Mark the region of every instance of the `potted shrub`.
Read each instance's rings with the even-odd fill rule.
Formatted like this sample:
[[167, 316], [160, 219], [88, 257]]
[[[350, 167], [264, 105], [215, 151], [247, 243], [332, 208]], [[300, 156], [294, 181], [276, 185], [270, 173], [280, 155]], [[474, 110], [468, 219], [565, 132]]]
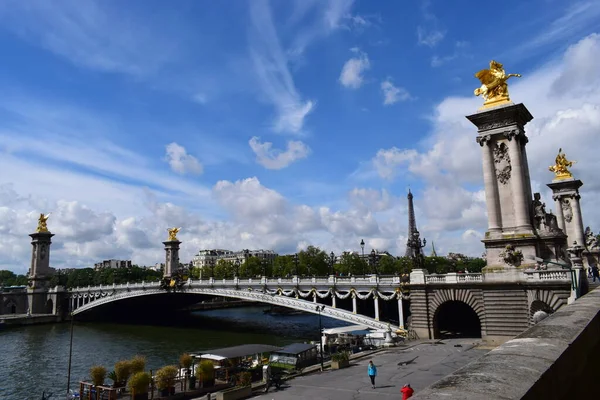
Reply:
[[332, 355], [331, 360], [331, 368], [334, 369], [340, 369], [344, 368], [349, 367], [349, 353], [344, 351], [343, 352], [339, 352]]
[[195, 376], [199, 382], [202, 388], [210, 387], [214, 386], [215, 381], [215, 377], [214, 364], [209, 360], [203, 360], [196, 366], [196, 372]]
[[106, 368], [102, 366], [92, 366], [90, 369], [90, 374], [92, 382], [95, 386], [99, 386], [103, 385], [107, 372]]
[[[127, 360], [122, 360], [115, 363], [114, 370], [116, 381], [115, 379], [114, 387], [125, 387], [128, 379], [131, 375], [131, 362]], [[135, 371], [138, 372], [144, 372], [143, 371]]]
[[130, 369], [129, 370], [130, 374], [134, 374], [140, 372], [144, 372], [146, 364], [146, 360], [145, 356], [137, 355], [130, 360], [128, 361]]
[[151, 380], [150, 374], [146, 372], [137, 372], [129, 378], [128, 386], [132, 394], [132, 400], [148, 400], [148, 391]]
[[251, 373], [246, 371], [241, 373], [237, 375], [236, 380], [236, 386], [219, 392], [217, 392], [217, 400], [234, 400], [243, 399], [252, 396], [252, 386], [251, 388], [252, 377]]
[[193, 359], [191, 355], [186, 353], [180, 356], [180, 362], [181, 366], [187, 370], [189, 373], [193, 362]]
[[156, 384], [162, 396], [167, 396], [170, 394], [174, 394], [175, 390], [175, 382], [178, 372], [177, 366], [172, 365], [170, 366], [166, 366], [160, 369], [156, 373]]
[[196, 377], [196, 376], [192, 374], [193, 357], [186, 353], [180, 356], [180, 365], [184, 368], [186, 369], [186, 378], [188, 379], [189, 383], [189, 389], [191, 390], [195, 389]]

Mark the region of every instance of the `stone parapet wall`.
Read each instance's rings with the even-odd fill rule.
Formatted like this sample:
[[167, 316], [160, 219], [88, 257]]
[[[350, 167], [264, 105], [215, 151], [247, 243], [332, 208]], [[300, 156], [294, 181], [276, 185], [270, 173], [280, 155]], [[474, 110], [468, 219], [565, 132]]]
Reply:
[[477, 360], [435, 383], [412, 398], [416, 400], [447, 398], [454, 398], [464, 400], [493, 400], [520, 399], [527, 400], [546, 399], [590, 399], [598, 397], [597, 373], [600, 369], [600, 287], [571, 304], [563, 307], [555, 313], [511, 340], [496, 348]]

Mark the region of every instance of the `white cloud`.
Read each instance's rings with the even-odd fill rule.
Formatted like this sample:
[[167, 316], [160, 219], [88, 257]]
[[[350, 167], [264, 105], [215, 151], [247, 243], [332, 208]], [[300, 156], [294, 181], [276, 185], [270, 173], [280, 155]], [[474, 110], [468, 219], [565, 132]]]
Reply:
[[381, 83], [381, 88], [384, 98], [383, 105], [390, 105], [394, 104], [399, 101], [405, 101], [411, 99], [410, 93], [404, 88], [395, 86], [390, 78], [389, 78]]
[[0, 5], [0, 21], [3, 27], [12, 31], [22, 38], [70, 61], [75, 64], [102, 71], [121, 72], [138, 76], [150, 74], [174, 58], [173, 46], [165, 36], [166, 32], [162, 30], [159, 35], [144, 24], [137, 21], [135, 15], [126, 15], [126, 9], [120, 6], [117, 13], [105, 4], [91, 1], [69, 0], [63, 1], [59, 4], [42, 0], [33, 0], [26, 3], [16, 0], [7, 0]]
[[352, 51], [357, 55], [347, 60], [342, 69], [339, 79], [340, 83], [347, 88], [356, 89], [363, 85], [364, 80], [363, 73], [370, 68], [370, 63], [367, 54], [354, 47]]
[[438, 43], [444, 39], [446, 32], [444, 31], [433, 29], [427, 29], [421, 26], [419, 26], [417, 30], [417, 35], [418, 41], [417, 39], [419, 45], [424, 45], [430, 47], [435, 47]]
[[298, 133], [302, 130], [306, 116], [315, 108], [315, 102], [310, 100], [303, 100], [297, 90], [291, 73], [289, 69], [286, 54], [283, 50], [272, 19], [271, 11], [267, 2], [262, 0], [250, 2], [250, 11], [252, 26], [250, 34], [250, 54], [261, 89], [267, 99], [277, 110], [278, 115], [273, 125], [274, 131], [288, 133]]
[[296, 161], [307, 157], [310, 153], [310, 148], [301, 141], [288, 141], [286, 150], [273, 149], [271, 142], [260, 142], [260, 138], [254, 137], [250, 139], [249, 144], [256, 157], [256, 161], [267, 169], [276, 170], [284, 168]]
[[180, 174], [184, 174], [188, 173], [195, 174], [200, 174], [203, 172], [203, 168], [200, 162], [193, 156], [187, 153], [186, 149], [182, 146], [174, 142], [166, 145], [166, 160], [169, 164], [172, 170]]

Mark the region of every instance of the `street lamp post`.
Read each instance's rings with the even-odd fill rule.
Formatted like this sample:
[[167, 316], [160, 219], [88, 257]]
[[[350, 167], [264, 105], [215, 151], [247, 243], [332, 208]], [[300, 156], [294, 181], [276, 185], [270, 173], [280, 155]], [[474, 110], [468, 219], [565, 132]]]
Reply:
[[296, 276], [298, 276], [298, 254], [296, 254], [298, 253], [294, 254], [295, 273]]
[[324, 353], [322, 335], [322, 327], [321, 312], [325, 309], [325, 305], [317, 305], [316, 308], [317, 313], [318, 311], [319, 319], [319, 333], [320, 353], [320, 357], [321, 371], [324, 371]]
[[363, 239], [362, 238], [360, 243], [362, 254], [361, 263], [363, 271], [363, 279], [365, 276], [364, 257], [364, 248], [365, 244]]
[[214, 259], [211, 259], [210, 265], [211, 267], [211, 278], [215, 279], [214, 278], [214, 270], [215, 264]]
[[376, 253], [375, 249], [372, 249], [370, 257], [371, 270], [372, 274], [374, 271], [375, 275], [378, 275], [378, 270], [377, 266], [378, 262], [378, 256]]
[[330, 255], [329, 265], [330, 267], [330, 276], [334, 275], [334, 270], [335, 256], [334, 252], [331, 252]]
[[240, 264], [240, 260], [238, 259], [236, 259], [235, 266], [235, 277], [238, 278], [239, 278], [239, 272]]

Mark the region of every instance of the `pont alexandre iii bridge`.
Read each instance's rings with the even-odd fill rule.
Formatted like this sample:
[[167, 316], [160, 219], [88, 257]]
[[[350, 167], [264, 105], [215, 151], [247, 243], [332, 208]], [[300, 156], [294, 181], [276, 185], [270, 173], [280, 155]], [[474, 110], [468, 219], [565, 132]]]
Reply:
[[[66, 292], [69, 310], [76, 316], [111, 303], [117, 303], [128, 299], [152, 296], [184, 296], [197, 295], [226, 297], [286, 307], [330, 317], [335, 319], [376, 329], [393, 330], [406, 327], [409, 320], [411, 329], [421, 338], [437, 338], [446, 331], [463, 333], [493, 341], [501, 342], [520, 333], [532, 324], [532, 316], [537, 310], [552, 313], [569, 302], [573, 295], [570, 270], [527, 271], [523, 273], [523, 281], [516, 283], [486, 282], [484, 274], [461, 274], [427, 275], [424, 270], [413, 270], [410, 276], [410, 282], [403, 282], [401, 277], [374, 276], [365, 278], [351, 277], [300, 278], [216, 279], [188, 280], [181, 283], [178, 288], [165, 288], [160, 282], [142, 283], [75, 288]], [[372, 302], [372, 307], [361, 307], [361, 303]], [[388, 311], [384, 315], [382, 307]]]
[[177, 280], [178, 274], [174, 267], [179, 265], [179, 242], [176, 238], [165, 242], [166, 260], [163, 281], [82, 287], [67, 289], [47, 286], [53, 272], [48, 266], [51, 232], [38, 232], [31, 235], [33, 248], [29, 288], [2, 292], [1, 318], [6, 318], [6, 314], [29, 312], [33, 315], [72, 316], [76, 318], [89, 317], [108, 309], [110, 315], [135, 314], [146, 308], [164, 307], [162, 311], [168, 313], [208, 298], [223, 297], [286, 307], [325, 316], [374, 329], [393, 331], [399, 328], [410, 329], [420, 338], [437, 338], [447, 334], [459, 334], [500, 343], [520, 333], [533, 324], [532, 316], [537, 311], [552, 313], [578, 297], [572, 269], [538, 270], [520, 269], [518, 279], [503, 281], [484, 273], [465, 273], [429, 274], [423, 269], [415, 269], [407, 276], [384, 276], [348, 277], [330, 276], [326, 277], [252, 278]]

